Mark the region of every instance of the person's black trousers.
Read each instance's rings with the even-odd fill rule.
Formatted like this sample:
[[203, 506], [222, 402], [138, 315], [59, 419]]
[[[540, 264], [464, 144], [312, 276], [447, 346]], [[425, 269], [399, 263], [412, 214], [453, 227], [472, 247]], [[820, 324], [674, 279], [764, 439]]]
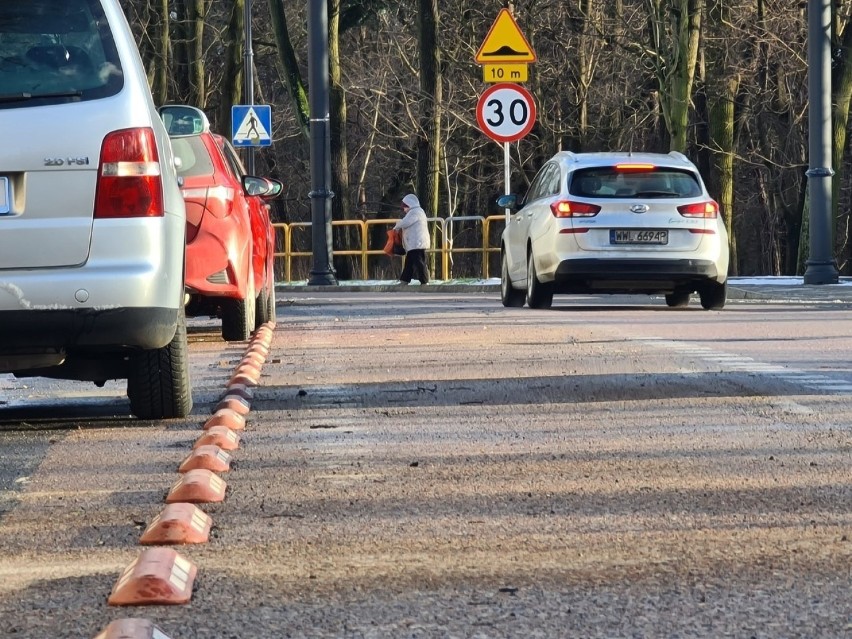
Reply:
[[429, 280], [429, 275], [426, 263], [426, 253], [425, 249], [414, 249], [407, 252], [405, 256], [403, 269], [400, 278], [400, 282], [409, 283], [413, 279], [419, 280], [421, 284], [426, 284]]

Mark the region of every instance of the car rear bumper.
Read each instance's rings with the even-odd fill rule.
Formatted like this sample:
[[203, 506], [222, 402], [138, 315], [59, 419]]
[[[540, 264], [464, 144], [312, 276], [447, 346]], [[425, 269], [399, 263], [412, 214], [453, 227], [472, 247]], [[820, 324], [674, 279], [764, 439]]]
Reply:
[[178, 319], [178, 310], [171, 308], [136, 308], [27, 310], [0, 311], [0, 354], [39, 352], [53, 349], [72, 350], [80, 348], [149, 349], [161, 348], [169, 343], [174, 336]]
[[707, 281], [724, 282], [726, 278], [724, 274], [720, 274], [715, 262], [709, 260], [687, 259], [577, 259], [561, 261], [554, 274], [554, 280], [557, 291], [566, 292], [585, 292], [599, 290], [618, 292], [654, 293], [671, 291], [680, 288], [694, 288]]
[[[228, 247], [218, 236], [208, 233], [202, 228], [190, 244], [186, 246], [186, 272], [185, 283], [188, 293], [204, 296], [244, 299], [246, 290], [241, 290], [238, 284], [240, 271], [232, 259]], [[243, 281], [247, 281], [247, 276], [243, 276]]]

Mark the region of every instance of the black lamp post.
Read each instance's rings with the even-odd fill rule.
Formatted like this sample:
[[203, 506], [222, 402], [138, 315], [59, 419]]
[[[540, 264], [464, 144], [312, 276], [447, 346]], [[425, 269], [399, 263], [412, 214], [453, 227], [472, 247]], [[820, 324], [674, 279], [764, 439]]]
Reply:
[[312, 239], [313, 265], [308, 283], [312, 285], [331, 285], [338, 284], [332, 268], [331, 219], [331, 198], [335, 197], [329, 187], [331, 183], [330, 152], [329, 75], [328, 50], [328, 21], [326, 0], [309, 0], [308, 26], [310, 131], [311, 143], [311, 181]]
[[[254, 85], [253, 62], [252, 25], [251, 19], [252, 11], [252, 0], [244, 0], [244, 30], [245, 34], [244, 57], [244, 75], [245, 103], [251, 106], [254, 106]], [[254, 150], [253, 146], [246, 147], [246, 169], [249, 175], [255, 175], [255, 163]]]
[[833, 255], [832, 210], [832, 178], [834, 172], [831, 166], [831, 142], [832, 130], [830, 94], [831, 90], [830, 59], [831, 0], [808, 0], [808, 80], [809, 102], [809, 168], [806, 173], [808, 178], [810, 227], [809, 240], [809, 257], [803, 279], [805, 284], [832, 284], [838, 282], [838, 272]]

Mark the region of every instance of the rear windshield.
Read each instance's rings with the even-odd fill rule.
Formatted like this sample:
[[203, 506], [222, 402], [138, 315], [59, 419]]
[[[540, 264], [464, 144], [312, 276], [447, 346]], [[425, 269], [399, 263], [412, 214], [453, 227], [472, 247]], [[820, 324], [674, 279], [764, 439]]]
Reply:
[[697, 197], [703, 193], [696, 175], [691, 172], [667, 168], [657, 168], [621, 170], [612, 166], [604, 167], [585, 169], [574, 172], [569, 187], [569, 194], [584, 197], [611, 197], [676, 198]]
[[123, 86], [122, 71], [115, 45], [99, 0], [1, 0], [0, 5], [0, 108], [14, 108], [102, 98], [118, 93]]
[[214, 166], [207, 150], [202, 140], [199, 136], [171, 138], [171, 142], [174, 154], [179, 161], [177, 173], [179, 177], [188, 177], [209, 176], [214, 173]]

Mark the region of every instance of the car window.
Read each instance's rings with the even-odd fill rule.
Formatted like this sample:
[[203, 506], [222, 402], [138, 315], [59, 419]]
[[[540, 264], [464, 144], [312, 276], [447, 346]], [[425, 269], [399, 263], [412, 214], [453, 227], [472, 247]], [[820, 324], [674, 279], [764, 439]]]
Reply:
[[560, 174], [558, 166], [549, 162], [540, 171], [533, 181], [524, 199], [524, 204], [534, 201], [540, 198], [556, 194], [559, 190], [559, 180]]
[[231, 167], [235, 175], [240, 179], [247, 174], [246, 170], [235, 150], [232, 145], [222, 138], [217, 141], [228, 163]]
[[179, 166], [177, 171], [178, 177], [187, 177], [208, 176], [214, 174], [214, 166], [206, 148], [200, 136], [179, 137], [171, 140], [174, 156], [179, 159]]
[[7, 1], [0, 3], [0, 108], [13, 108], [101, 98], [117, 94], [123, 86], [121, 64], [99, 0], [26, 0], [22, 2]]
[[578, 170], [573, 173], [569, 188], [569, 194], [584, 197], [625, 197], [670, 198], [696, 197], [702, 195], [702, 189], [697, 177], [694, 173], [671, 168], [656, 168], [621, 170], [613, 166]]

